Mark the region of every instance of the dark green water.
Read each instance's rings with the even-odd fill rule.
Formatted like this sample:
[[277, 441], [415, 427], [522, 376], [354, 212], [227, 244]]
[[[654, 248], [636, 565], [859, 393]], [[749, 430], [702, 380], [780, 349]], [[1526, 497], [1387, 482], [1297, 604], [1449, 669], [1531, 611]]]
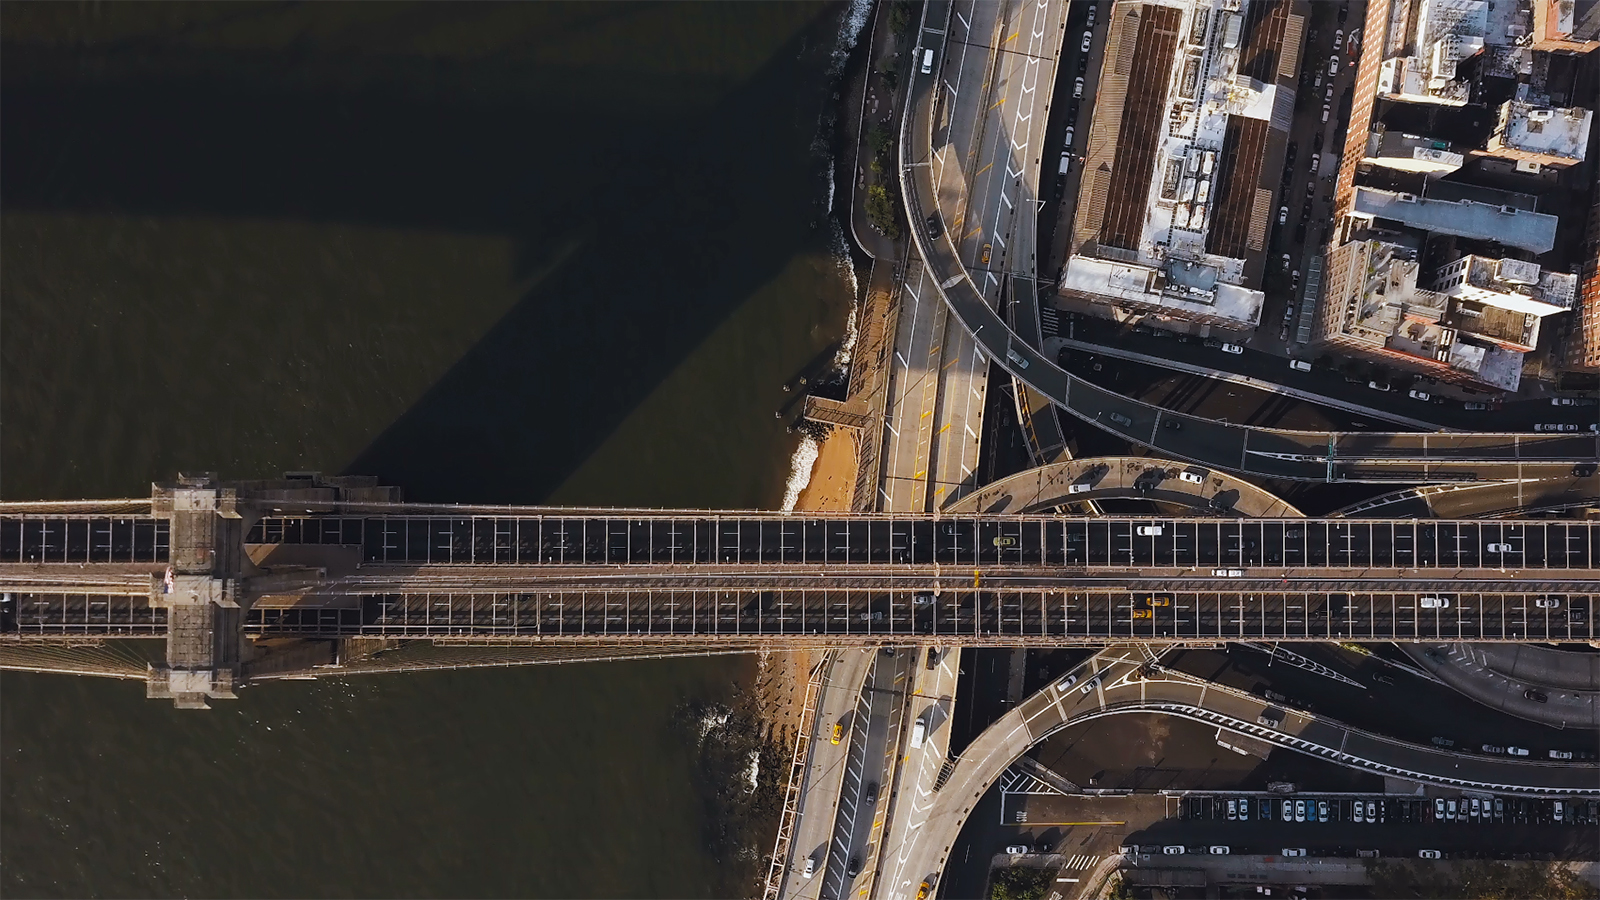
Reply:
[[[147, 496], [150, 482], [187, 468], [249, 478], [300, 468], [377, 474], [418, 500], [769, 508], [778, 505], [797, 440], [772, 413], [790, 398], [779, 386], [833, 352], [851, 300], [828, 210], [826, 116], [843, 10], [835, 5], [6, 4], [0, 7], [0, 254], [0, 498]], [[724, 701], [751, 677], [748, 660], [710, 659], [493, 670], [260, 686], [198, 714], [143, 700], [142, 684], [11, 674], [0, 677], [0, 884], [4, 896], [711, 896], [746, 893], [758, 860], [708, 850], [710, 784], [676, 712], [690, 701]]]

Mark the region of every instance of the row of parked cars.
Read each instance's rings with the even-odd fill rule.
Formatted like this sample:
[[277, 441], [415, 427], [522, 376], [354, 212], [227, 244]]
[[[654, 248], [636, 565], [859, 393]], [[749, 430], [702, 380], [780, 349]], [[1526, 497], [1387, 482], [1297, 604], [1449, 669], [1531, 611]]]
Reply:
[[1188, 795], [1179, 808], [1179, 819], [1242, 821], [1261, 820], [1303, 823], [1340, 822], [1367, 824], [1399, 823], [1416, 824], [1459, 822], [1527, 824], [1593, 824], [1600, 821], [1600, 801], [1543, 800], [1486, 796], [1450, 798], [1329, 798], [1230, 797], [1209, 795]]
[[[1177, 845], [1123, 845], [1119, 851], [1125, 856], [1162, 854], [1167, 855], [1231, 855], [1231, 847], [1224, 845], [1197, 846]], [[1313, 853], [1306, 848], [1283, 848], [1277, 853], [1284, 857], [1306, 857], [1311, 855], [1332, 856], [1349, 856], [1348, 851], [1342, 849], [1324, 850]], [[1446, 856], [1442, 851], [1431, 849], [1417, 850], [1417, 857], [1425, 859], [1441, 859]], [[1353, 854], [1359, 858], [1378, 858], [1383, 854], [1377, 849], [1357, 849]]]

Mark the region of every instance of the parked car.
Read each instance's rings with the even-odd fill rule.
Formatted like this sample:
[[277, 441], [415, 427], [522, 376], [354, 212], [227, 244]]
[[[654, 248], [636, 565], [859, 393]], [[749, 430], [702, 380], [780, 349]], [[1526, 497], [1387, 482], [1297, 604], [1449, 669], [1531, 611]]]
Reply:
[[1127, 427], [1133, 424], [1131, 419], [1124, 415], [1115, 412], [1111, 412], [1106, 415], [1113, 423]]
[[1164, 855], [1181, 855], [1185, 853], [1185, 847], [1181, 845], [1166, 845], [1161, 848]]
[[1180, 481], [1193, 484], [1204, 484], [1204, 477], [1197, 473], [1185, 471], [1179, 474]]
[[1371, 389], [1382, 392], [1387, 392], [1392, 389], [1391, 385], [1385, 382], [1369, 381], [1367, 386]]
[[1486, 545], [1486, 551], [1492, 553], [1508, 553], [1513, 552], [1512, 544], [1506, 543], [1490, 543]]
[[1542, 597], [1536, 599], [1534, 603], [1536, 608], [1545, 609], [1552, 609], [1559, 608], [1561, 604], [1561, 599], [1552, 597]]
[[1221, 348], [1224, 353], [1236, 355], [1242, 354], [1244, 351], [1244, 347], [1230, 343], [1224, 343]]
[[1280, 855], [1286, 857], [1304, 857], [1308, 854], [1305, 848], [1282, 848]]
[[1080, 47], [1080, 51], [1086, 53], [1089, 51], [1092, 39], [1092, 31], [1085, 31], [1082, 36]]
[[1481, 747], [1482, 752], [1492, 754], [1505, 754], [1505, 747], [1491, 744], [1483, 744]]
[[1085, 81], [1083, 77], [1077, 77], [1074, 82], [1073, 97], [1076, 98], [1081, 98], [1083, 95]]
[[1574, 755], [1571, 751], [1553, 750], [1549, 750], [1549, 758], [1555, 760], [1572, 760]]
[[1430, 400], [1430, 395], [1426, 392], [1415, 390], [1410, 390], [1407, 395], [1411, 398], [1426, 402]]
[[1425, 609], [1446, 609], [1450, 607], [1450, 599], [1441, 597], [1420, 597], [1418, 601], [1420, 608]]
[[1231, 849], [1227, 846], [1214, 845], [1208, 848], [1211, 855], [1228, 855]]
[[1025, 854], [1029, 852], [1029, 848], [1024, 845], [1010, 845], [1006, 847], [1004, 852], [1008, 854], [1015, 855]]
[[1426, 859], [1442, 859], [1442, 851], [1430, 849], [1423, 849], [1418, 851], [1419, 858]]
[[1530, 688], [1524, 691], [1524, 697], [1531, 701], [1539, 703], [1548, 703], [1548, 696], [1543, 692]]
[[1070, 674], [1056, 684], [1057, 691], [1064, 693], [1077, 682], [1077, 674]]
[[1512, 756], [1523, 757], [1531, 755], [1528, 749], [1515, 746], [1508, 746], [1506, 750], [1507, 754]]
[[1139, 536], [1159, 536], [1163, 534], [1163, 527], [1158, 525], [1148, 525], [1144, 526], [1138, 526], [1136, 530]]

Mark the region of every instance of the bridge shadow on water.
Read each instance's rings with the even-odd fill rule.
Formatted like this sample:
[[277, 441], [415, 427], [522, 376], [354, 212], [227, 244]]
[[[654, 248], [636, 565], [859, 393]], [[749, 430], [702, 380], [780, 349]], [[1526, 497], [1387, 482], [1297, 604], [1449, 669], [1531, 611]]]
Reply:
[[[686, 66], [658, 77], [646, 66], [618, 67], [616, 52], [595, 64], [528, 62], [507, 51], [464, 62], [415, 54], [362, 56], [336, 41], [286, 51], [197, 49], [169, 39], [151, 47], [128, 41], [65, 49], [6, 41], [3, 64], [7, 141], [0, 177], [8, 210], [305, 221], [512, 238], [521, 297], [440, 379], [347, 464], [349, 472], [375, 474], [419, 500], [539, 502], [564, 481], [705, 338], [798, 255], [827, 253], [822, 159], [809, 147], [828, 96], [823, 71], [839, 25], [831, 7], [790, 8], [787, 36], [736, 82]], [[452, 5], [398, 9], [386, 29], [424, 33], [441, 25], [479, 27], [488, 7]], [[568, 11], [586, 27], [623, 32], [616, 20], [648, 13], [648, 8], [606, 4]], [[495, 15], [542, 15], [537, 3]], [[262, 9], [244, 6], [229, 15], [248, 20]], [[662, 55], [661, 34], [638, 36]], [[704, 403], [718, 404], [717, 385], [708, 385]]]

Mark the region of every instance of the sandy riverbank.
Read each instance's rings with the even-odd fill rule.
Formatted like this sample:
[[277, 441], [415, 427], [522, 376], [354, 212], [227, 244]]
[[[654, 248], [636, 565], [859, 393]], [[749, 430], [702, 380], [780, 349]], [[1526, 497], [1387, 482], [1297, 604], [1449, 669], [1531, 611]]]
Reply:
[[[791, 741], [800, 720], [806, 688], [812, 668], [821, 658], [821, 652], [803, 651], [786, 651], [763, 654], [760, 658], [757, 691], [771, 730]], [[850, 509], [857, 471], [856, 435], [852, 430], [834, 429], [822, 440], [807, 485], [800, 493], [795, 509], [815, 511], [844, 511]]]

